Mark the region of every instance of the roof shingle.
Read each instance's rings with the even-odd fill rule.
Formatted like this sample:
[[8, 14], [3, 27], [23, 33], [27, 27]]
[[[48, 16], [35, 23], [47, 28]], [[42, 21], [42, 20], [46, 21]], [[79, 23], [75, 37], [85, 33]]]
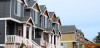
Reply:
[[68, 26], [61, 26], [61, 32], [64, 33], [72, 33], [76, 31], [76, 29], [75, 25], [72, 25]]

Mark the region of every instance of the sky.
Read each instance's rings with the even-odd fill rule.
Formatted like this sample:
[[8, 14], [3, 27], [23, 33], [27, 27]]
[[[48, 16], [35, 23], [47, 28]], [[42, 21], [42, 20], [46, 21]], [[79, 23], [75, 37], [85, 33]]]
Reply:
[[55, 12], [58, 17], [60, 17], [62, 25], [75, 25], [78, 29], [82, 30], [83, 34], [84, 32], [85, 37], [91, 41], [93, 41], [93, 38], [97, 36], [98, 34], [99, 31], [100, 33], [100, 0], [38, 0], [39, 5], [46, 5], [46, 6], [48, 10], [48, 11], [53, 12]]

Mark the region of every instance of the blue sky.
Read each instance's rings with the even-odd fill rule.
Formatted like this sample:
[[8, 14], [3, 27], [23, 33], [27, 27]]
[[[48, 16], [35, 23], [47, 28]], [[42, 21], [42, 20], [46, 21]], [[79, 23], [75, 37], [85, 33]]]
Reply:
[[49, 12], [50, 11], [54, 11], [55, 12], [57, 16], [61, 18], [62, 25], [76, 25], [77, 28], [82, 30], [85, 35], [86, 38], [92, 41], [93, 38], [98, 35], [98, 32], [100, 32], [100, 0], [38, 0], [39, 5], [46, 5], [46, 6]]

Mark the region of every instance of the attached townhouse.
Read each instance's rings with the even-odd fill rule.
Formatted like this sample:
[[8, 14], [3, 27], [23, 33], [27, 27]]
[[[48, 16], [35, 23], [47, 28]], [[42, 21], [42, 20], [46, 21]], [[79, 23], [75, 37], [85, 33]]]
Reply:
[[79, 48], [83, 47], [84, 43], [84, 35], [81, 31], [81, 30], [78, 29], [74, 26], [76, 25], [71, 25], [67, 26], [61, 26], [62, 38], [60, 42], [61, 42], [61, 44], [62, 48]]
[[77, 30], [75, 26], [76, 25], [70, 25], [68, 26], [61, 26], [62, 37], [60, 43], [61, 41], [61, 44], [62, 48], [76, 48], [77, 40], [76, 35], [78, 34], [76, 32]]
[[81, 30], [77, 29], [77, 38], [76, 36], [77, 40], [77, 48], [84, 48], [84, 35]]
[[61, 33], [60, 29], [61, 25], [61, 22], [59, 17], [56, 17], [55, 13], [54, 12], [52, 13], [47, 11], [47, 9], [45, 5], [38, 5], [37, 1], [31, 0], [0, 0], [0, 11], [1, 9], [0, 14], [0, 48], [19, 48], [22, 43], [24, 43], [24, 48], [59, 48], [60, 46]]

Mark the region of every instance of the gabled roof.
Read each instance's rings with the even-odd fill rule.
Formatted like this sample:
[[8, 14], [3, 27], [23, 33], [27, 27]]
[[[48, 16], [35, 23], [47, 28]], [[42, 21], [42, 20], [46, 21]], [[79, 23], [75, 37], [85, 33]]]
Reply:
[[60, 18], [58, 17], [56, 17], [53, 22], [57, 22]]
[[34, 24], [33, 23], [33, 21], [31, 17], [29, 16], [26, 17], [25, 15], [25, 17], [20, 19], [20, 21], [24, 22], [28, 22], [29, 23], [30, 20], [31, 22], [30, 23]]
[[51, 27], [52, 28], [46, 28], [44, 29], [48, 32], [51, 32], [56, 33], [55, 29]]
[[48, 12], [50, 16], [51, 19], [54, 14], [54, 12]]
[[68, 26], [61, 26], [61, 32], [64, 33], [73, 33], [77, 30], [76, 29], [75, 25], [72, 25]]
[[30, 17], [31, 16], [26, 16], [22, 18], [21, 17], [21, 21], [27, 21]]
[[33, 5], [33, 8], [39, 11], [40, 12], [41, 12], [40, 8], [37, 2]]
[[37, 2], [33, 0], [23, 0], [25, 1], [25, 5], [26, 3], [28, 7], [31, 7]]
[[77, 29], [77, 34], [84, 35], [81, 30]]
[[56, 17], [53, 22], [56, 22], [60, 24], [61, 26], [61, 22], [59, 17]]
[[46, 10], [46, 6], [44, 5], [39, 5], [42, 15]]

